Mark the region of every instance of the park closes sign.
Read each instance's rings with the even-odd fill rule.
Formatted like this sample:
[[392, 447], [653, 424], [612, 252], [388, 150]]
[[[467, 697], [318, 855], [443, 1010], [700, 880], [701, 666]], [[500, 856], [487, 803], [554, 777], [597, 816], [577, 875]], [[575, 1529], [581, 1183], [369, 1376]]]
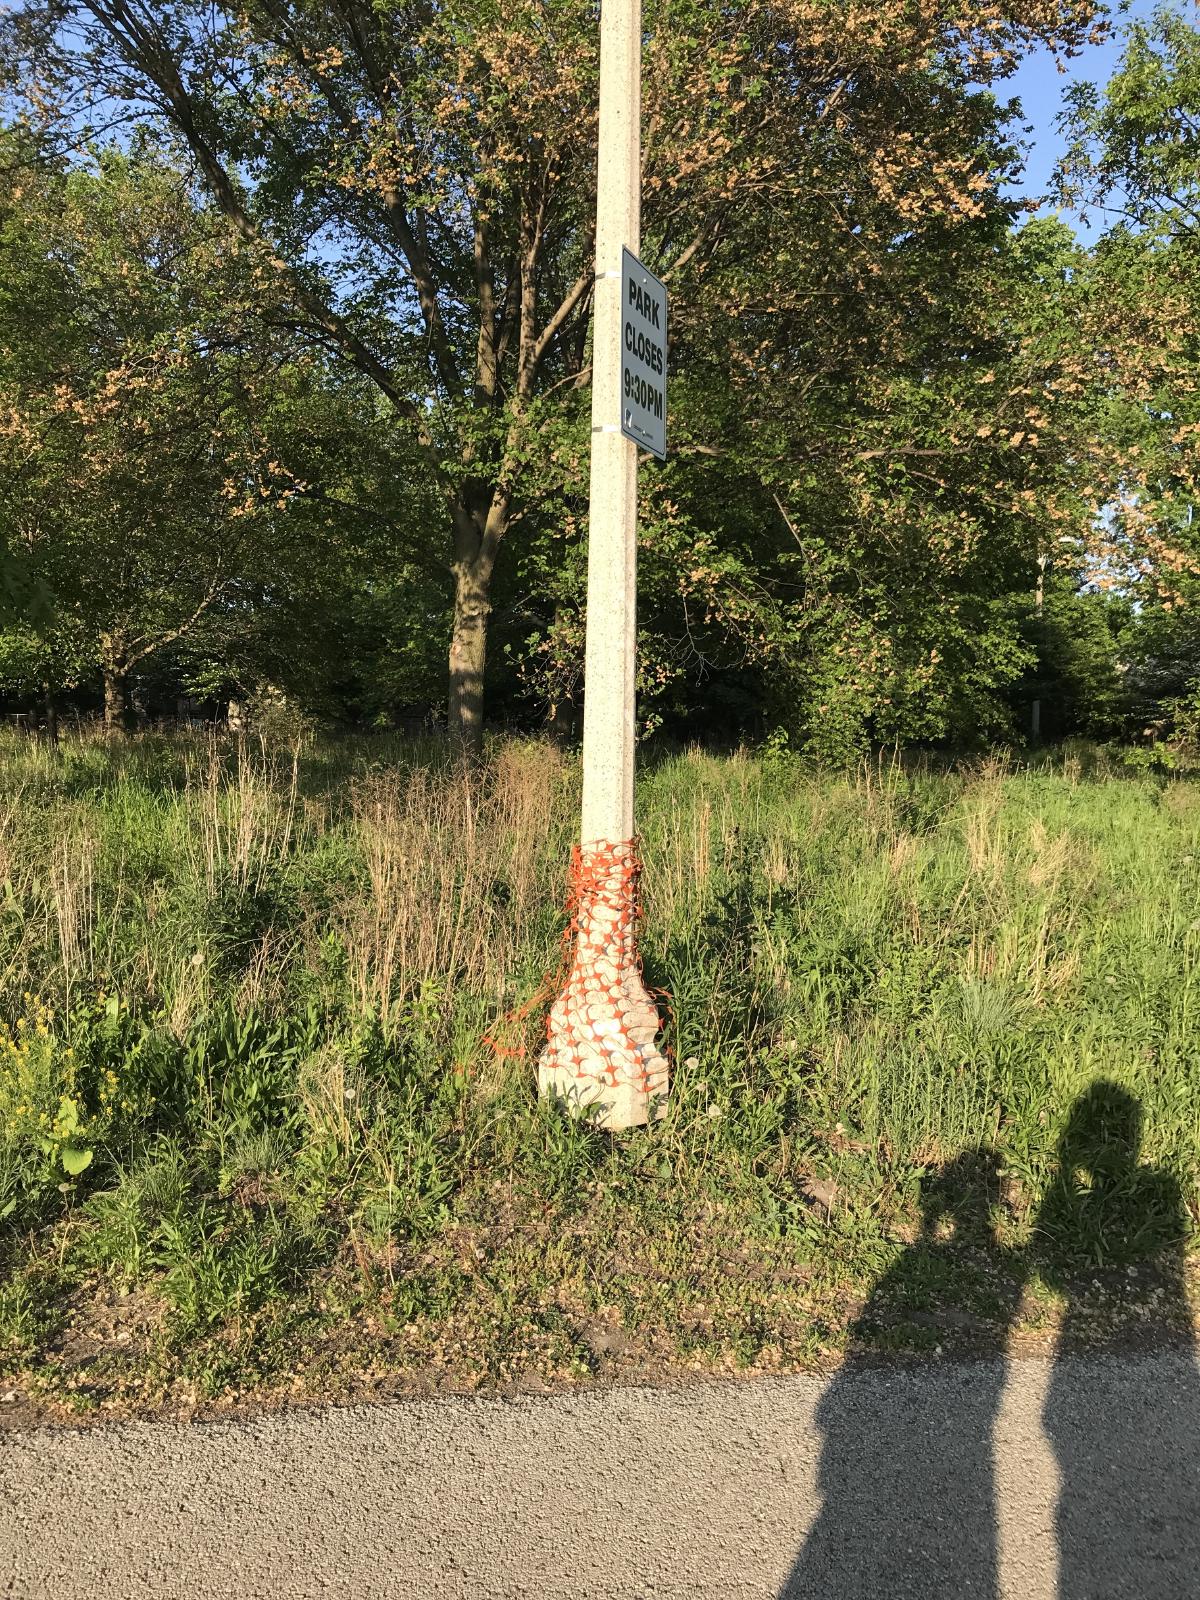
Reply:
[[627, 249], [622, 250], [622, 321], [621, 432], [662, 460], [666, 457], [667, 288]]

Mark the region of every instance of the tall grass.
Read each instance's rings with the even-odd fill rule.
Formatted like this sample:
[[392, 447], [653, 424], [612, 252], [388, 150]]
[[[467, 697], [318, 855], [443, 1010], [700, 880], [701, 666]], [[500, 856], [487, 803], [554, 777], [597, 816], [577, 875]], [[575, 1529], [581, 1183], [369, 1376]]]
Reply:
[[[919, 1174], [968, 1150], [993, 1151], [1005, 1173], [1017, 1228], [1030, 1225], [1074, 1104], [1097, 1079], [1121, 1083], [1144, 1108], [1144, 1157], [1174, 1174], [1195, 1212], [1200, 1138], [1196, 1029], [1200, 1011], [1200, 787], [1068, 752], [1027, 766], [870, 763], [851, 775], [814, 773], [781, 759], [685, 753], [648, 762], [640, 781], [647, 978], [664, 992], [674, 1089], [665, 1123], [616, 1143], [537, 1108], [532, 1087], [538, 1016], [506, 1025], [525, 1036], [526, 1057], [497, 1053], [487, 1038], [556, 968], [579, 778], [574, 762], [541, 742], [498, 742], [483, 765], [458, 764], [437, 748], [376, 739], [284, 751], [199, 737], [136, 740], [117, 750], [67, 740], [57, 754], [11, 735], [0, 744], [0, 1019], [0, 1208], [19, 1289], [0, 1319], [26, 1355], [37, 1343], [22, 1297], [53, 1239], [63, 1286], [96, 1269], [112, 1281], [153, 1284], [172, 1310], [174, 1336], [244, 1321], [276, 1295], [314, 1294], [339, 1260], [416, 1304], [409, 1252], [506, 1213], [568, 1216], [601, 1191], [615, 1218], [731, 1214], [741, 1235], [822, 1254], [875, 1250], [903, 1232]], [[806, 1191], [815, 1178], [836, 1185], [839, 1207], [819, 1238]]]

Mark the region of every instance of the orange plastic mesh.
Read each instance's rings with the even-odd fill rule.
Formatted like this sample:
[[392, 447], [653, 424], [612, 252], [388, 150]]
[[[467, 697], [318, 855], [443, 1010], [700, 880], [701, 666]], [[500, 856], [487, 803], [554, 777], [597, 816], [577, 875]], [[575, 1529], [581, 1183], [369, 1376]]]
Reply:
[[[564, 931], [560, 967], [519, 1010], [501, 1021], [516, 1028], [548, 997], [556, 996], [547, 1018], [543, 1064], [577, 1080], [592, 1080], [614, 1088], [619, 1081], [634, 1082], [648, 1093], [663, 1065], [654, 1043], [661, 1021], [643, 979], [636, 938], [641, 915], [640, 892], [641, 862], [636, 840], [617, 842], [601, 841], [573, 847], [567, 904], [568, 922]], [[528, 1055], [525, 1046], [504, 1046], [492, 1032], [487, 1040], [498, 1054], [523, 1059]]]

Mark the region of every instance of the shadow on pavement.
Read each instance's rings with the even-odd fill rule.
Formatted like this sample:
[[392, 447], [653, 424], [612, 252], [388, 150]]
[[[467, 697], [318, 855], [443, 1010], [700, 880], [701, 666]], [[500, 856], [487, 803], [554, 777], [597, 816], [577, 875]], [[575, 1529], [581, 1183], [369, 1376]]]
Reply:
[[[1138, 1101], [1118, 1085], [1100, 1082], [1078, 1101], [1058, 1150], [1057, 1174], [1038, 1216], [1038, 1264], [1043, 1276], [1066, 1295], [1067, 1305], [1042, 1421], [1059, 1467], [1060, 1490], [1055, 1521], [1059, 1564], [1058, 1600], [1099, 1600], [1126, 1595], [1137, 1600], [1179, 1600], [1200, 1594], [1200, 1387], [1182, 1253], [1190, 1225], [1180, 1186], [1170, 1174], [1139, 1164], [1142, 1116]], [[1086, 1387], [1072, 1381], [1065, 1355], [1094, 1343], [1098, 1297], [1107, 1290], [1109, 1300], [1133, 1282], [1140, 1302], [1153, 1302], [1153, 1332], [1192, 1358], [1180, 1363], [1177, 1385], [1167, 1393], [1139, 1381], [1134, 1360], [1113, 1356], [1098, 1365]]]
[[[1067, 1303], [1041, 1423], [1060, 1477], [1054, 1519], [1059, 1573], [1036, 1572], [1037, 1594], [1072, 1600], [1181, 1600], [1200, 1595], [1200, 1386], [1184, 1272], [1188, 1217], [1179, 1185], [1170, 1174], [1139, 1164], [1141, 1107], [1124, 1089], [1102, 1081], [1079, 1098], [1058, 1149], [1056, 1171], [1036, 1221], [1035, 1242], [1027, 1253], [1006, 1252], [996, 1242], [989, 1217], [999, 1196], [999, 1176], [992, 1156], [974, 1151], [941, 1170], [922, 1192], [922, 1235], [877, 1283], [851, 1334], [848, 1358], [819, 1404], [821, 1509], [779, 1600], [1018, 1600], [1015, 1588], [1001, 1584], [993, 1429], [1008, 1376], [1003, 1356], [1030, 1268], [1064, 1295]], [[1123, 1321], [1120, 1352], [1102, 1353], [1114, 1310], [1132, 1284], [1143, 1313], [1148, 1344], [1174, 1343], [1180, 1353], [1167, 1381], [1160, 1366], [1142, 1373]], [[967, 1344], [974, 1359], [930, 1365], [886, 1361], [889, 1343], [911, 1349], [924, 1332], [927, 1343]], [[953, 1304], [971, 1303], [972, 1314], [935, 1309], [942, 1295]]]
[[[947, 1166], [922, 1193], [922, 1236], [878, 1282], [852, 1332], [848, 1359], [821, 1399], [816, 1418], [824, 1436], [819, 1478], [823, 1507], [784, 1589], [784, 1600], [857, 1596], [896, 1600], [901, 1596], [956, 1597], [995, 1594], [996, 1561], [991, 1427], [1004, 1384], [1004, 1367], [997, 1359], [941, 1367], [936, 1388], [916, 1380], [922, 1369], [882, 1364], [881, 1353], [889, 1342], [909, 1344], [924, 1332], [935, 1343], [941, 1315], [924, 1309], [961, 1273], [964, 1256], [990, 1246], [989, 1208], [998, 1193], [998, 1177], [990, 1157], [974, 1152]], [[979, 1318], [973, 1343], [979, 1356], [999, 1357], [1022, 1291], [1019, 1276], [997, 1274], [989, 1319]], [[930, 1394], [938, 1395], [938, 1409], [930, 1409]]]

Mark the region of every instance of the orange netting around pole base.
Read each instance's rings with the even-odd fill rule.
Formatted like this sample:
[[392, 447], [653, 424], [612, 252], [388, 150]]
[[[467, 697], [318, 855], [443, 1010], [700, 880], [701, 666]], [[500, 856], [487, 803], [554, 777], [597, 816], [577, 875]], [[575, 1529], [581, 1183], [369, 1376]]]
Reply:
[[484, 1038], [497, 1055], [524, 1060], [528, 1053], [524, 1044], [504, 1045], [496, 1036], [502, 1027], [510, 1036], [549, 998], [555, 997], [545, 1027], [545, 1044], [538, 1067], [541, 1084], [573, 1099], [587, 1101], [596, 1093], [623, 1085], [648, 1096], [667, 1094], [667, 1063], [654, 1042], [660, 1027], [659, 1014], [643, 980], [637, 944], [641, 863], [635, 840], [614, 843], [603, 841], [573, 847], [565, 928], [559, 967], [518, 1010], [508, 1013]]
[[547, 1041], [540, 1063], [541, 1081], [578, 1098], [591, 1098], [591, 1092], [624, 1086], [647, 1096], [666, 1095], [667, 1065], [655, 1042], [660, 1025], [658, 1012], [643, 980], [637, 942], [641, 864], [635, 840], [618, 842], [598, 841], [573, 849], [568, 907], [570, 918], [565, 940], [569, 963], [563, 988], [553, 1004], [547, 1022]]

